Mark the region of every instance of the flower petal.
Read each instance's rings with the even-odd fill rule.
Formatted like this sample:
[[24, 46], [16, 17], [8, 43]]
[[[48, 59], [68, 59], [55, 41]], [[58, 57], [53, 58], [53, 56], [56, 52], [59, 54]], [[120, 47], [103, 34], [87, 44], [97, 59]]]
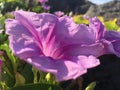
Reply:
[[66, 80], [75, 79], [84, 74], [87, 72], [87, 68], [86, 68], [80, 64], [77, 63], [73, 61], [66, 60], [60, 61], [61, 60], [57, 61], [56, 61], [55, 65], [56, 63], [56, 67], [58, 71], [56, 75], [56, 77], [57, 81], [61, 81]]
[[38, 69], [43, 71], [46, 72], [50, 72], [54, 74], [58, 73], [57, 72], [56, 68], [54, 67], [56, 66], [53, 59], [49, 57], [45, 57], [38, 56], [34, 57], [31, 57], [26, 59], [25, 61], [29, 63]]
[[84, 56], [80, 55], [82, 56], [78, 56], [78, 60], [79, 58], [78, 63], [81, 63], [84, 67], [88, 69], [88, 68], [92, 68], [98, 66], [100, 63], [99, 59], [98, 59], [92, 55], [88, 56], [89, 57]]
[[93, 29], [96, 34], [96, 39], [99, 40], [103, 37], [106, 30], [104, 25], [102, 23], [97, 17], [92, 17], [94, 18], [89, 19], [89, 23], [90, 21], [89, 27]]
[[105, 34], [104, 38], [107, 40], [112, 42], [113, 41], [120, 40], [120, 32], [114, 31], [110, 30], [112, 31], [106, 31]]
[[38, 14], [31, 12], [27, 12], [20, 10], [22, 11], [17, 11], [16, 14], [16, 19], [21, 22], [24, 26], [28, 28], [28, 30], [32, 33], [35, 38], [39, 43], [39, 47], [42, 49], [44, 54], [48, 55], [53, 52], [56, 46], [54, 46], [56, 42], [54, 38], [55, 38], [54, 33], [55, 32], [54, 28], [58, 20], [57, 16], [50, 14], [46, 13]]
[[59, 37], [57, 37], [59, 41], [63, 42], [62, 45], [65, 44], [65, 45], [72, 44], [84, 43], [89, 44], [94, 43], [95, 39], [95, 37], [92, 30], [87, 26], [82, 24], [79, 24], [81, 25], [75, 23], [72, 18], [67, 16], [64, 16], [59, 18], [59, 22], [57, 26], [57, 28], [56, 35]]
[[75, 79], [81, 75], [87, 72], [87, 69], [80, 64], [78, 64], [75, 62], [67, 60], [55, 60], [51, 58], [47, 57], [34, 57], [26, 59], [27, 62], [31, 64], [38, 69], [43, 71], [53, 73], [56, 77], [57, 81], [69, 80], [70, 79]]
[[83, 44], [84, 45], [79, 44], [75, 44], [66, 46], [55, 51], [54, 57], [60, 57], [64, 58], [69, 59], [72, 57], [82, 55], [86, 55], [87, 56], [92, 55], [98, 57], [102, 55], [103, 55], [102, 51], [104, 48], [103, 44], [101, 43], [98, 43], [89, 45]]
[[37, 42], [34, 37], [25, 26], [24, 26], [18, 21], [11, 19], [7, 19], [6, 22], [6, 31], [9, 36], [10, 42], [10, 48], [12, 49], [13, 53], [20, 57], [20, 58], [25, 59], [25, 58], [39, 55], [42, 53], [40, 49], [38, 47], [36, 43]]
[[[116, 32], [116, 31], [106, 31], [104, 38], [107, 40], [107, 42], [109, 42], [111, 44], [111, 47], [108, 48], [108, 50], [105, 51], [109, 51], [110, 53], [115, 54], [120, 57], [120, 32]], [[106, 44], [106, 46], [109, 46], [109, 44]], [[110, 51], [111, 51], [111, 52]]]
[[38, 69], [43, 71], [53, 73], [56, 77], [57, 81], [69, 80], [70, 79], [75, 79], [82, 75], [86, 73], [88, 68], [91, 68], [96, 66], [100, 64], [99, 60], [97, 59], [93, 56], [91, 56], [87, 57], [82, 55], [83, 56], [76, 57], [78, 58], [73, 58], [73, 60], [72, 61], [68, 60], [55, 60], [49, 57], [36, 57], [28, 58], [26, 61], [31, 64]]
[[104, 48], [102, 52], [103, 56], [105, 54], [115, 54], [115, 51], [111, 42], [107, 40], [103, 39], [101, 40], [102, 44], [103, 42]]

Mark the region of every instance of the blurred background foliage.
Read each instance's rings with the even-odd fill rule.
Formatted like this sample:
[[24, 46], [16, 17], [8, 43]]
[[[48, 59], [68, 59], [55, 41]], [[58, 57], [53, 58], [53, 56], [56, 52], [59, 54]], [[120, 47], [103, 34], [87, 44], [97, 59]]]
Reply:
[[41, 9], [40, 2], [39, 4], [37, 0], [0, 0], [0, 11], [2, 15], [3, 13], [3, 15], [9, 12], [9, 13], [13, 11], [21, 9], [24, 10], [38, 12], [42, 12], [42, 7]]
[[[107, 20], [106, 22], [102, 16], [97, 16], [102, 23], [103, 21], [103, 23], [105, 26], [107, 30], [111, 30], [120, 31], [120, 26], [117, 25], [117, 19], [116, 18], [112, 20]], [[88, 20], [87, 21], [84, 17], [84, 15], [74, 15], [73, 17], [75, 22], [79, 24], [83, 24], [81, 23], [88, 24], [89, 23]]]

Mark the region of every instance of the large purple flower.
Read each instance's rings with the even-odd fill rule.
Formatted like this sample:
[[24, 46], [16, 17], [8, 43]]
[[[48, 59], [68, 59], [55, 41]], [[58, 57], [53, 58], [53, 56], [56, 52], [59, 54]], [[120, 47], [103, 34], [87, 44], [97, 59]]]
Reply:
[[72, 18], [67, 16], [64, 16], [59, 18], [55, 15], [50, 14], [46, 13], [38, 14], [32, 12], [18, 11], [15, 14], [15, 19], [7, 19], [6, 22], [6, 29], [8, 36], [9, 34], [10, 47], [13, 53], [22, 59], [31, 64], [38, 69], [47, 72], [49, 72], [55, 75], [57, 80], [60, 81], [64, 80], [75, 79], [81, 75], [87, 72], [87, 69], [90, 68], [94, 67], [100, 64], [99, 61], [96, 57], [100, 56], [102, 51], [104, 47], [102, 44], [96, 41], [96, 34], [93, 29], [92, 29], [88, 26], [81, 24], [82, 25], [76, 24], [75, 24]]
[[101, 42], [104, 46], [104, 48], [101, 54], [101, 55], [106, 54], [114, 54], [118, 56], [119, 58], [120, 56], [120, 32], [114, 31], [110, 30], [112, 31], [108, 30], [110, 31], [106, 31], [105, 26], [101, 23], [103, 22], [99, 22], [101, 21], [97, 18], [95, 16], [94, 18], [90, 18], [89, 21], [90, 22], [89, 27], [94, 30], [94, 31], [96, 34], [96, 38], [97, 42]]

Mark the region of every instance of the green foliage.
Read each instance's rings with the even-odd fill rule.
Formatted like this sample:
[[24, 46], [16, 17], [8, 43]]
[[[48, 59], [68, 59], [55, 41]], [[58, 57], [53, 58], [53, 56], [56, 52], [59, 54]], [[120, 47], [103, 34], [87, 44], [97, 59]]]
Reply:
[[96, 82], [93, 82], [91, 83], [87, 86], [85, 90], [94, 90], [95, 85], [96, 87]]
[[[4, 86], [1, 87], [7, 86], [8, 87], [13, 87], [15, 83], [15, 77], [14, 77], [10, 74], [8, 74], [7, 70], [5, 70], [5, 66], [3, 70], [4, 70], [2, 73], [1, 71], [1, 75], [2, 77], [0, 82], [3, 83], [4, 82], [5, 83]], [[4, 87], [3, 89], [5, 89]]]
[[35, 12], [39, 13], [42, 9], [40, 6], [36, 6], [32, 8], [32, 11]]
[[17, 9], [20, 9], [25, 8], [24, 3], [23, 4], [22, 0], [2, 0], [1, 2], [2, 6], [1, 9], [1, 13], [4, 14], [7, 12], [9, 12], [13, 11]]
[[118, 30], [119, 27], [116, 23], [117, 19], [113, 19], [115, 20], [112, 20], [104, 22], [105, 26], [107, 30]]
[[[99, 20], [104, 24], [107, 30], [111, 30], [120, 31], [120, 26], [119, 26], [116, 24], [117, 20], [117, 19], [107, 21], [106, 22], [102, 16], [98, 16]], [[74, 21], [78, 24], [88, 24], [89, 23], [88, 20], [87, 20], [82, 16], [84, 15], [77, 15], [73, 16]]]
[[31, 11], [38, 12], [42, 12], [42, 9], [37, 0], [0, 0], [0, 11], [1, 9], [0, 13], [4, 15], [9, 12], [15, 11], [16, 10], [20, 10], [20, 9], [28, 11], [28, 10]]
[[79, 24], [88, 24], [88, 20], [84, 19], [83, 15], [77, 15], [73, 16], [74, 21]]
[[47, 84], [27, 84], [29, 85], [17, 86], [9, 90], [62, 90], [59, 86]]
[[0, 16], [0, 29], [4, 28], [4, 25], [5, 17], [2, 16], [2, 13]]
[[[19, 69], [20, 74], [21, 72], [21, 76], [22, 74], [25, 79], [25, 82], [26, 84], [33, 83], [34, 76], [32, 70], [32, 66], [28, 64], [24, 63], [26, 64], [20, 63], [23, 64], [18, 66], [20, 67], [18, 67]], [[22, 66], [22, 69], [20, 71], [21, 66]], [[27, 73], [26, 74], [26, 72], [27, 72]]]
[[2, 79], [1, 77], [1, 82], [4, 82], [6, 86], [10, 87], [14, 86], [15, 82], [15, 78], [14, 74], [15, 76], [14, 70], [13, 59], [14, 61], [13, 56], [10, 52], [10, 50], [7, 44], [5, 43], [1, 45], [0, 46], [0, 51], [1, 49], [4, 53], [2, 57], [1, 55], [2, 61], [3, 59], [3, 64], [2, 68], [3, 68], [1, 73]]
[[7, 35], [2, 33], [0, 35], [0, 44], [6, 43], [5, 42], [7, 38]]

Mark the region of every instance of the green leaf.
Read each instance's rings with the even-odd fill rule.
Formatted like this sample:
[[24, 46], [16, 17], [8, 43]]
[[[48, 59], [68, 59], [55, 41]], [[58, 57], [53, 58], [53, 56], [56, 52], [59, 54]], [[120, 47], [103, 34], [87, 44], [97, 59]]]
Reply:
[[[1, 73], [1, 82], [4, 82], [5, 84], [5, 86], [9, 87], [13, 87], [15, 84], [15, 77], [10, 76], [7, 72], [3, 71]], [[4, 69], [5, 69], [5, 68], [4, 67]]]
[[3, 61], [2, 70], [1, 76], [2, 74], [1, 81], [4, 82], [5, 82], [6, 86], [11, 87], [13, 87], [15, 83], [15, 78], [14, 74], [15, 76], [13, 64], [11, 58], [10, 59], [11, 55], [10, 50], [7, 44], [2, 44], [1, 46], [0, 44], [0, 49], [3, 50], [4, 53], [2, 57], [3, 57]]
[[104, 18], [101, 16], [96, 17], [102, 22], [104, 23]]
[[27, 84], [29, 85], [17, 86], [10, 89], [11, 90], [62, 90], [62, 88], [58, 86], [54, 85], [46, 84]]
[[26, 83], [24, 82], [26, 82], [24, 77], [18, 72], [17, 72], [15, 76], [16, 78], [16, 87], [18, 85], [22, 85]]
[[87, 24], [88, 24], [88, 20], [87, 20], [82, 16], [84, 15], [75, 15], [73, 18], [76, 23], [79, 24], [84, 24], [82, 23]]
[[5, 16], [4, 18], [1, 14], [0, 17], [0, 22], [1, 26], [0, 29], [4, 27]]
[[[26, 83], [25, 81], [26, 84], [33, 83], [34, 77], [32, 70], [32, 66], [26, 63], [25, 64], [20, 62], [23, 62], [21, 61], [18, 62], [21, 63], [18, 68], [20, 70], [17, 70], [21, 73], [20, 74], [24, 76]], [[20, 68], [21, 66], [21, 70]], [[24, 65], [21, 65], [22, 64]]]
[[0, 45], [0, 49], [3, 50], [5, 50], [10, 60], [12, 60], [13, 64], [14, 62], [15, 64], [16, 60], [10, 49], [8, 44], [7, 43], [3, 43], [5, 44]]
[[42, 9], [40, 6], [36, 6], [32, 8], [32, 11], [35, 12], [39, 13]]
[[119, 27], [116, 23], [117, 19], [113, 19], [115, 20], [111, 20], [104, 22], [105, 26], [107, 30], [116, 30], [117, 31]]
[[96, 87], [96, 82], [93, 82], [91, 83], [87, 86], [85, 90], [94, 90], [95, 85]]
[[0, 33], [0, 45], [6, 42], [7, 39], [7, 35], [2, 33]]

